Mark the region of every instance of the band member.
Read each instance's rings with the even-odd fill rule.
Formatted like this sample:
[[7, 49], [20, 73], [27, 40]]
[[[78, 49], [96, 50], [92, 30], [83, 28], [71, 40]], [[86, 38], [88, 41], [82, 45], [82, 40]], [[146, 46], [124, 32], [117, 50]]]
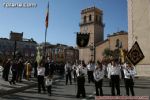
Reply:
[[94, 82], [93, 74], [94, 68], [95, 70], [95, 66], [94, 62], [90, 61], [88, 65], [87, 64], [87, 68], [88, 72], [87, 71], [88, 77], [88, 81], [90, 84], [91, 81]]
[[112, 65], [109, 70], [108, 75], [108, 77], [111, 81], [111, 90], [112, 96], [115, 96], [115, 87], [117, 91], [117, 95], [120, 95], [120, 84], [121, 74], [120, 67], [117, 63], [117, 60], [115, 61], [110, 62], [112, 63]]
[[83, 98], [86, 97], [85, 89], [84, 85], [85, 87], [85, 80], [84, 73], [81, 71], [80, 70], [78, 75], [79, 75], [77, 78], [77, 93], [76, 97], [79, 98], [80, 98], [80, 96], [81, 94]]
[[71, 85], [72, 83], [72, 79], [71, 75], [72, 67], [70, 62], [67, 62], [65, 66], [65, 70], [66, 78], [66, 86], [68, 83], [68, 78], [70, 82]]
[[136, 95], [134, 93], [134, 88], [133, 90], [134, 86], [134, 77], [136, 73], [135, 69], [132, 65], [131, 63], [128, 63], [126, 67], [125, 69], [124, 67], [124, 75], [125, 81], [126, 95], [130, 96], [129, 95], [129, 88], [132, 95], [132, 96]]
[[[103, 96], [102, 83], [103, 83], [104, 73], [104, 69], [102, 65], [102, 63], [98, 62], [96, 66], [96, 70], [95, 68], [93, 75], [94, 75], [95, 84], [96, 92], [96, 96], [100, 96], [98, 95]], [[100, 90], [100, 91], [99, 92], [99, 90]]]
[[[107, 78], [111, 79], [108, 77], [109, 76], [109, 74], [108, 76], [111, 66], [112, 68], [111, 61], [108, 61], [106, 70], [107, 70]], [[111, 88], [111, 80], [109, 80], [109, 85]]]
[[72, 65], [73, 74], [74, 82], [76, 82], [77, 76], [76, 69], [77, 71], [78, 64], [76, 63], [74, 63], [73, 67]]
[[77, 68], [76, 72], [78, 77], [79, 75], [79, 71], [83, 71], [82, 72], [84, 75], [85, 77], [87, 75], [87, 71], [86, 64], [85, 65], [84, 61], [81, 61]]
[[41, 61], [37, 68], [38, 80], [38, 93], [41, 93], [41, 86], [43, 90], [45, 92], [46, 91], [44, 83], [45, 70], [44, 63], [45, 62]]

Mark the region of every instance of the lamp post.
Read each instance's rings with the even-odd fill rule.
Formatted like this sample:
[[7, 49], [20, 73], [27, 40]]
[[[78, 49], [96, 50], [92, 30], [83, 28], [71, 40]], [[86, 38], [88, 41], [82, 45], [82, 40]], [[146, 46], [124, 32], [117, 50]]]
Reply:
[[91, 61], [92, 59], [95, 63], [95, 57], [96, 53], [95, 50], [95, 46], [92, 42], [91, 45], [89, 47], [91, 51]]

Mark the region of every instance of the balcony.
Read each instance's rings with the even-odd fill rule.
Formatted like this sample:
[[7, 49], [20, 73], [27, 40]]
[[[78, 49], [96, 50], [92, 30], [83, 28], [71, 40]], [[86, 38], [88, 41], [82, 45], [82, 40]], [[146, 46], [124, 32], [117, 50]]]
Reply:
[[103, 27], [105, 27], [105, 24], [101, 22], [87, 21], [89, 22], [80, 22], [79, 25], [80, 27], [85, 25], [92, 24], [97, 24]]

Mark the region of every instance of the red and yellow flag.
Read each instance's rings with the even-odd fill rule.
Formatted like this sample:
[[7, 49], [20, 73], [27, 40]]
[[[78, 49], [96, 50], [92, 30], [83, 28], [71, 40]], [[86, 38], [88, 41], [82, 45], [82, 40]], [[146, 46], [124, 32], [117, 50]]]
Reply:
[[48, 24], [49, 16], [49, 1], [48, 3], [46, 15], [45, 24], [46, 28], [48, 28]]

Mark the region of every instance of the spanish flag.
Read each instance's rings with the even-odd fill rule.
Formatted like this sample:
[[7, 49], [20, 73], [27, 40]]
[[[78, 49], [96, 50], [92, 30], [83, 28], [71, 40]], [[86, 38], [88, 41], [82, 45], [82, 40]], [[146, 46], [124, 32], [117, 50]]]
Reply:
[[48, 24], [49, 16], [49, 1], [48, 3], [46, 15], [45, 24], [46, 28], [48, 28]]

